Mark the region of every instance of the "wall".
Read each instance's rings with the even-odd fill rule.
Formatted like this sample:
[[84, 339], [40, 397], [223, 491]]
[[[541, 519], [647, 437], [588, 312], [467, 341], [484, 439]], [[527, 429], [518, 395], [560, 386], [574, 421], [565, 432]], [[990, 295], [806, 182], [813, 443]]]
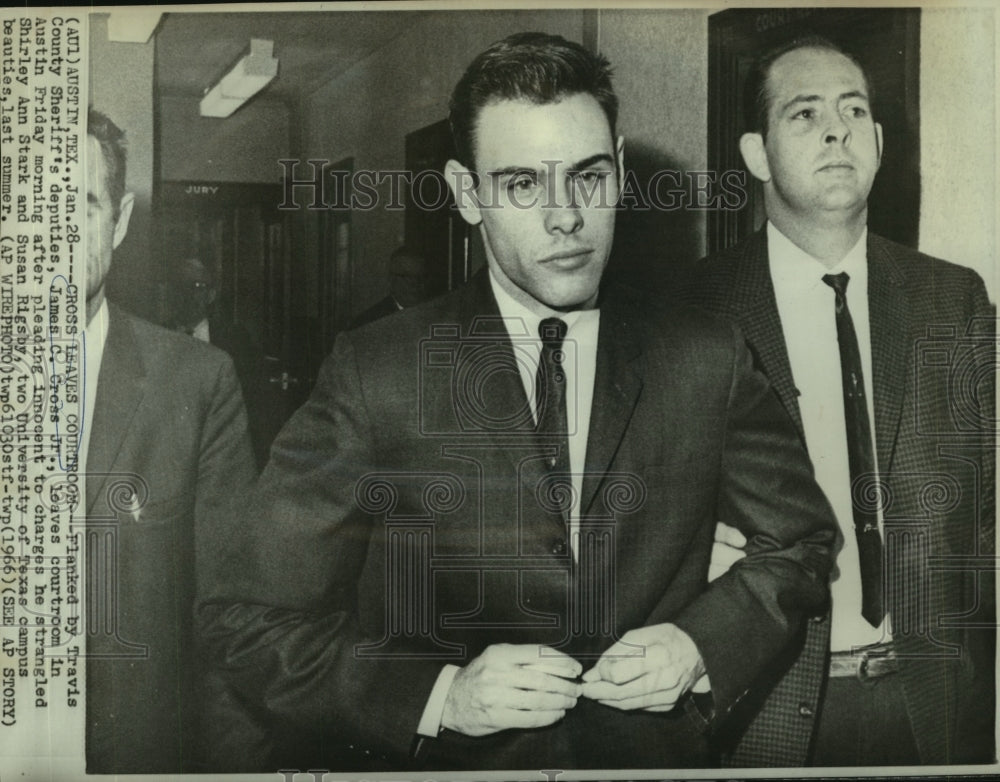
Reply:
[[[643, 186], [654, 172], [665, 170], [687, 172], [707, 170], [708, 9], [682, 9], [665, 11], [601, 10], [598, 17], [598, 47], [615, 68], [615, 85], [620, 101], [619, 132], [625, 138], [625, 165]], [[662, 283], [664, 275], [663, 265], [700, 258], [706, 251], [706, 212], [682, 209], [669, 212], [654, 210], [621, 212], [618, 219], [613, 267], [636, 282]]]
[[995, 52], [996, 20], [994, 9], [923, 9], [921, 23], [921, 196], [919, 250], [977, 269], [984, 278], [992, 302], [997, 298], [997, 148]]
[[[364, 169], [379, 171], [403, 168], [405, 134], [446, 118], [449, 93], [472, 58], [492, 42], [517, 31], [538, 30], [559, 34], [576, 41], [583, 41], [583, 11], [480, 11], [435, 13], [419, 19], [412, 28], [304, 100], [303, 148], [294, 154], [300, 159], [319, 158], [334, 161], [353, 155], [356, 171]], [[387, 292], [387, 256], [403, 239], [403, 211], [374, 210], [353, 212], [352, 304], [355, 315]], [[307, 279], [295, 288], [308, 292], [316, 289]], [[380, 190], [380, 198], [388, 200], [388, 184]], [[303, 246], [304, 257], [309, 257], [314, 244]], [[305, 302], [308, 312], [316, 302]]]
[[289, 112], [286, 103], [257, 98], [224, 120], [200, 117], [199, 99], [184, 97], [161, 97], [160, 102], [160, 176], [163, 181], [202, 180], [216, 182], [281, 183], [283, 172], [277, 161], [289, 156]]
[[106, 290], [109, 298], [138, 313], [149, 315], [153, 308], [150, 266], [150, 215], [153, 180], [154, 131], [153, 126], [153, 78], [154, 44], [108, 42], [107, 34], [107, 14], [90, 14], [90, 105], [104, 113], [125, 131], [128, 147], [126, 188], [135, 194], [136, 200], [127, 236], [115, 252]]

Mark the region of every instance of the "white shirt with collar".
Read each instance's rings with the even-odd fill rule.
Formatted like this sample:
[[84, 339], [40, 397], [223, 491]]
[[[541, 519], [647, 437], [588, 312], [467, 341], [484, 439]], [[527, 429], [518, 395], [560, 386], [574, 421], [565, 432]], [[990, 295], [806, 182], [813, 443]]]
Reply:
[[[889, 640], [888, 617], [875, 629], [861, 615], [861, 583], [858, 548], [854, 528], [840, 357], [835, 316], [835, 291], [823, 281], [823, 275], [845, 272], [850, 276], [846, 296], [860, 351], [869, 419], [874, 444], [874, 403], [868, 294], [867, 228], [855, 245], [834, 268], [829, 268], [797, 246], [769, 221], [767, 225], [769, 267], [798, 401], [806, 442], [818, 482], [835, 512], [844, 541], [832, 578], [831, 650], [840, 651]], [[877, 510], [880, 529], [882, 525], [882, 507]]]
[[535, 384], [541, 349], [539, 325], [544, 318], [557, 317], [567, 324], [567, 331], [563, 343], [564, 359], [562, 363], [567, 378], [566, 393], [570, 469], [572, 474], [573, 504], [570, 513], [570, 540], [574, 547], [574, 558], [579, 524], [579, 508], [593, 397], [600, 312], [596, 309], [567, 312], [550, 311], [543, 315], [537, 315], [515, 299], [503, 289], [491, 272], [490, 277], [491, 287], [507, 332], [518, 355], [517, 363], [522, 383], [534, 417], [537, 423]]
[[[570, 512], [569, 536], [575, 560], [579, 526], [580, 501], [595, 381], [600, 314], [597, 309], [562, 312], [552, 310], [542, 315], [536, 314], [508, 294], [490, 271], [490, 285], [507, 332], [518, 358], [517, 362], [523, 387], [534, 417], [537, 421], [535, 390], [536, 375], [541, 353], [540, 322], [547, 317], [558, 317], [568, 325], [563, 347], [565, 358], [562, 364], [567, 378], [566, 395], [570, 469], [572, 474], [573, 502]], [[418, 735], [436, 737], [440, 731], [445, 701], [458, 667], [446, 664], [440, 673], [423, 712], [417, 731]]]
[[209, 325], [209, 319], [206, 317], [200, 321], [194, 328], [191, 333], [191, 336], [203, 342], [211, 344]]

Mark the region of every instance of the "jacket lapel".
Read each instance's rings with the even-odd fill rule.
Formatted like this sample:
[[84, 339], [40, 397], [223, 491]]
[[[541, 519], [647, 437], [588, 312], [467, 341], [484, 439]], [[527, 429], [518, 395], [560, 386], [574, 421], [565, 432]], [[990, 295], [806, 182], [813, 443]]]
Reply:
[[581, 516], [588, 511], [615, 455], [628, 425], [643, 385], [641, 365], [638, 359], [641, 354], [640, 342], [636, 324], [631, 322], [625, 307], [616, 306], [612, 296], [610, 301], [602, 305], [598, 340], [596, 369], [581, 501]]
[[758, 368], [765, 374], [792, 420], [800, 437], [804, 441], [804, 433], [798, 401], [799, 394], [793, 378], [769, 268], [766, 229], [761, 229], [745, 244], [743, 257], [736, 263], [735, 283], [731, 287], [733, 310], [753, 352]]
[[492, 292], [487, 268], [483, 268], [469, 284], [467, 296], [462, 297], [458, 312], [460, 325], [460, 351], [451, 388], [440, 390], [452, 396], [452, 405], [460, 417], [465, 415], [465, 431], [490, 437], [494, 445], [506, 455], [511, 467], [523, 480], [522, 488], [531, 492], [544, 473], [542, 458], [524, 461], [527, 456], [545, 447], [536, 436], [534, 421], [518, 368], [517, 346], [512, 342]]
[[906, 305], [905, 280], [899, 261], [880, 238], [869, 233], [868, 246], [869, 288], [868, 294], [873, 374], [875, 429], [877, 464], [882, 475], [889, 473], [899, 428], [904, 389], [907, 385], [906, 369], [912, 357], [907, 341], [910, 330], [908, 309]]
[[90, 439], [86, 463], [87, 469], [86, 489], [88, 515], [92, 510], [96, 499], [102, 493], [109, 474], [112, 470], [137, 408], [144, 394], [145, 374], [141, 353], [128, 317], [116, 307], [109, 304], [109, 326], [99, 374]]
[[[642, 387], [641, 373], [637, 359], [640, 354], [638, 337], [628, 319], [627, 307], [616, 306], [613, 293], [602, 305], [597, 354], [597, 363], [580, 512], [587, 512], [623, 436]], [[515, 347], [509, 340], [490, 287], [488, 274], [485, 269], [471, 282], [472, 290], [465, 300], [462, 321], [476, 346], [483, 340], [496, 343], [492, 365], [496, 370], [480, 387], [484, 392], [477, 404], [481, 403], [484, 414], [491, 421], [522, 421], [521, 411], [528, 411], [525, 425], [512, 424], [496, 429], [497, 443], [516, 446], [503, 449], [521, 477], [523, 490], [531, 492], [546, 474], [543, 459], [522, 462], [527, 452], [523, 446], [528, 436], [534, 447], [530, 452], [541, 454], [548, 446], [535, 434], [527, 398], [517, 370]]]

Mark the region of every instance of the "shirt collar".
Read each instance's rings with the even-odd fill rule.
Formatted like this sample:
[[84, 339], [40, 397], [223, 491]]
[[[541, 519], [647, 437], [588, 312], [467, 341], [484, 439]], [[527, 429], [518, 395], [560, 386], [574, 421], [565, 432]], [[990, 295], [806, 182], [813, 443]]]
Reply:
[[107, 337], [109, 318], [109, 309], [107, 299], [103, 299], [98, 311], [88, 323], [85, 329], [87, 337], [87, 348], [88, 352], [102, 354]]
[[767, 228], [768, 251], [772, 277], [775, 287], [809, 289], [821, 284], [824, 275], [846, 272], [857, 288], [864, 287], [867, 279], [867, 227], [864, 228], [857, 242], [837, 265], [831, 269], [800, 248], [778, 229], [772, 222], [768, 221]]

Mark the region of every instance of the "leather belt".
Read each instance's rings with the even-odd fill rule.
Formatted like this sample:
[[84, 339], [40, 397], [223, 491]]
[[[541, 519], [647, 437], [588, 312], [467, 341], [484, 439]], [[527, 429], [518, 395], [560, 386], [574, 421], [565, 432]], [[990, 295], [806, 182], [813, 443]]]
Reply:
[[899, 671], [898, 659], [891, 644], [877, 644], [867, 647], [863, 647], [853, 650], [831, 653], [829, 672], [829, 677], [842, 677], [855, 676], [861, 681], [877, 678]]

